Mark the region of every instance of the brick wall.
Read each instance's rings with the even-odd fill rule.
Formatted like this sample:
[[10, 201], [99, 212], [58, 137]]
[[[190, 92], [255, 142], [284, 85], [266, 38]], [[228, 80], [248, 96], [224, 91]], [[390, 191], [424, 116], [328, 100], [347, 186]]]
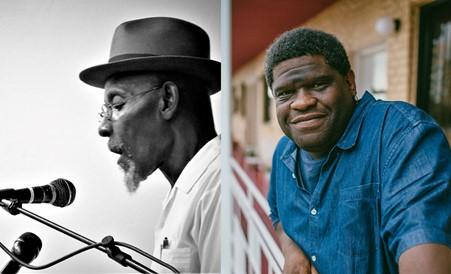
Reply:
[[[307, 22], [304, 26], [321, 29], [327, 32], [333, 33], [344, 45], [349, 55], [353, 66], [355, 62], [355, 55], [357, 51], [365, 48], [380, 44], [386, 44], [388, 55], [388, 85], [387, 98], [391, 100], [401, 100], [415, 103], [416, 95], [416, 79], [418, 28], [418, 16], [419, 6], [432, 1], [410, 0], [381, 0], [377, 1], [371, 0], [343, 0], [337, 2], [321, 13]], [[401, 25], [400, 31], [386, 38], [377, 33], [374, 29], [374, 25], [377, 19], [383, 16], [387, 16], [400, 19]]]

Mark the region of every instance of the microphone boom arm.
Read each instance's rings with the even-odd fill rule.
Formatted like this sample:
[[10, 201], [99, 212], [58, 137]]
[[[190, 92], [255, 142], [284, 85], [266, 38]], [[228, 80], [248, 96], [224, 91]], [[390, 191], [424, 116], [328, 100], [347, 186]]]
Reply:
[[[84, 243], [87, 245], [93, 245], [97, 243], [94, 241], [75, 232], [61, 226], [44, 218], [21, 207], [21, 203], [14, 201], [4, 200], [0, 200], [0, 206], [7, 210], [10, 214], [15, 215], [21, 213], [26, 216], [37, 221], [54, 229], [66, 235]], [[124, 266], [128, 266], [141, 273], [155, 273], [152, 270], [135, 261], [130, 257], [124, 259], [123, 263], [119, 263]], [[95, 248], [107, 254], [108, 256], [108, 252], [106, 248], [102, 246], [96, 246]]]

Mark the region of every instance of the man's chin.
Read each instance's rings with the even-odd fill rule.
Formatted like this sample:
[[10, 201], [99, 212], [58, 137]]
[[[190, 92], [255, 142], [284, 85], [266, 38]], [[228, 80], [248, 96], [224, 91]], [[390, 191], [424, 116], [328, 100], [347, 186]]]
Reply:
[[297, 146], [302, 148], [313, 147], [321, 146], [324, 141], [321, 135], [315, 132], [316, 133], [312, 133], [308, 132], [310, 133], [297, 134], [293, 134], [291, 139], [297, 144]]
[[305, 148], [316, 147], [320, 147], [326, 143], [324, 134], [321, 133], [323, 132], [315, 132], [317, 131], [309, 132], [298, 132], [290, 131], [290, 135], [289, 136], [291, 140], [295, 142], [298, 147]]

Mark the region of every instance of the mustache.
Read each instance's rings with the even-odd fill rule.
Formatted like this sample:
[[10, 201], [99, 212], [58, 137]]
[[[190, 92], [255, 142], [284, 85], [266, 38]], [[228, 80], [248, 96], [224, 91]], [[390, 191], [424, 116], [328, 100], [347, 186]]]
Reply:
[[130, 147], [129, 147], [122, 142], [117, 142], [110, 139], [108, 142], [108, 149], [112, 152], [117, 154], [124, 155], [129, 158], [132, 159], [133, 157], [132, 153], [129, 151], [131, 151]]
[[111, 152], [119, 154], [122, 154], [124, 150], [124, 144], [121, 142], [116, 142], [111, 139], [109, 139], [108, 144], [108, 148]]

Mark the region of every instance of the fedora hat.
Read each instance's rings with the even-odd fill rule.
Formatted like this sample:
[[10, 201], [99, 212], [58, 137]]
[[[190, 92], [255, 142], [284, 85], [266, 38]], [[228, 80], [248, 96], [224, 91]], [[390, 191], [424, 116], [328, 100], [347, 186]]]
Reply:
[[164, 17], [152, 17], [125, 22], [117, 27], [112, 40], [109, 59], [108, 63], [94, 66], [83, 70], [79, 76], [83, 82], [96, 87], [103, 88], [107, 79], [115, 74], [120, 73], [151, 71], [181, 72], [198, 78], [204, 82], [210, 95], [220, 90], [220, 63], [210, 59], [210, 47], [209, 38], [206, 32], [198, 26], [186, 21], [174, 18]]

